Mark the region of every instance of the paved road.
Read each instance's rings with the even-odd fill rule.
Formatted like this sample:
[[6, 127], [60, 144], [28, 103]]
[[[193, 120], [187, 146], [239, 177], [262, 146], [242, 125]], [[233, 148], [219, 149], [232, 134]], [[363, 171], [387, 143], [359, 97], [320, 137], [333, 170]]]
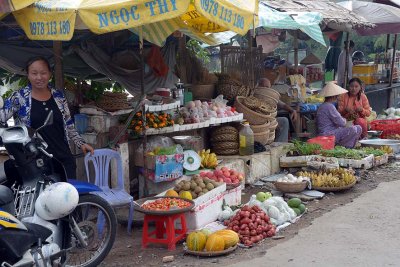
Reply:
[[314, 220], [312, 225], [299, 231], [298, 236], [269, 249], [263, 257], [245, 260], [231, 266], [269, 266], [277, 266], [281, 267], [288, 266], [310, 266], [314, 267], [345, 266], [379, 267], [384, 266], [400, 266], [400, 181], [381, 183], [377, 188], [362, 195], [349, 204], [335, 209]]

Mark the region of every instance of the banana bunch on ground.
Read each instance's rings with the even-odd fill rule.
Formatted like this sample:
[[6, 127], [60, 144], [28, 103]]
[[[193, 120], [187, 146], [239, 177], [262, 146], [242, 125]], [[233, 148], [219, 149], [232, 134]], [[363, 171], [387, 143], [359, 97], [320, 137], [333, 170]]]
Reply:
[[308, 177], [311, 179], [313, 187], [341, 187], [346, 186], [355, 182], [356, 178], [353, 172], [347, 170], [342, 168], [338, 168], [336, 169], [332, 169], [324, 171], [301, 171], [296, 174], [299, 176]]
[[217, 157], [215, 153], [211, 153], [210, 149], [205, 150], [204, 148], [203, 150], [199, 151], [198, 152], [201, 158], [201, 167], [203, 168], [207, 168], [211, 169], [215, 168], [218, 164], [217, 159]]
[[393, 155], [393, 151], [392, 147], [388, 146], [382, 146], [378, 148], [387, 154], [391, 155], [392, 153]]

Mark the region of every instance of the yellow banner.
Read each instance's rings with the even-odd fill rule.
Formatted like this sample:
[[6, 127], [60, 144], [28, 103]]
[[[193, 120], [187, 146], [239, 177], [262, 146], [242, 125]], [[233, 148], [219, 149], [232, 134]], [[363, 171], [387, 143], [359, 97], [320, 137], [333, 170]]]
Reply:
[[144, 0], [135, 1], [129, 0], [117, 0], [113, 1], [105, 0], [41, 0], [26, 8], [13, 12], [14, 17], [30, 39], [37, 40], [57, 40], [66, 41], [72, 38], [75, 27], [75, 22], [77, 14], [82, 22], [93, 32], [98, 34], [138, 27], [138, 26], [174, 18], [186, 12], [190, 4], [190, 0], [156, 0], [158, 1]]
[[187, 26], [195, 30], [195, 32], [206, 33], [217, 32], [226, 31], [227, 29], [221, 26], [214, 21], [211, 21], [200, 13], [192, 3], [189, 7], [188, 11], [184, 14], [180, 16], [180, 18], [184, 23]]
[[254, 19], [254, 15], [258, 13], [258, 1], [252, 0], [207, 0], [195, 0], [195, 6], [196, 10], [204, 16], [204, 17], [220, 26], [243, 35], [244, 35], [253, 24]]
[[174, 18], [184, 13], [188, 8], [190, 0], [159, 0], [155, 1], [145, 0], [139, 1], [121, 1], [118, 3], [107, 1], [109, 5], [104, 5], [98, 8], [88, 5], [89, 6], [82, 5], [79, 11], [79, 16], [91, 31], [98, 34], [114, 31], [137, 27], [139, 26]]

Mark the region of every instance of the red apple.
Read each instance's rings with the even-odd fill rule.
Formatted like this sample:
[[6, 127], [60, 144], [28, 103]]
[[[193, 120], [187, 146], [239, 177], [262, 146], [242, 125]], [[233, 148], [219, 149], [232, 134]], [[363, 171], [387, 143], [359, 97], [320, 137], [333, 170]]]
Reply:
[[221, 170], [223, 172], [228, 171], [230, 170], [226, 167], [222, 167]]
[[225, 183], [230, 184], [232, 183], [232, 180], [229, 178], [225, 178]]

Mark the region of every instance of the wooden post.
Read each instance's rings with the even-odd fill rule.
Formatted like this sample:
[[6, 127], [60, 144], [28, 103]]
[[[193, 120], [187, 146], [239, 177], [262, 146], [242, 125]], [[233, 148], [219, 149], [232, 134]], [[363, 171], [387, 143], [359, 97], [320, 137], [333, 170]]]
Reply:
[[[393, 75], [395, 59], [396, 55], [397, 39], [397, 34], [395, 34], [394, 37], [393, 44], [393, 48], [391, 65], [389, 82], [388, 88], [392, 86], [393, 80]], [[387, 99], [387, 107], [389, 108], [391, 105], [391, 101], [392, 89], [390, 88], [387, 91], [388, 98]]]
[[62, 42], [60, 41], [54, 41], [53, 44], [54, 59], [55, 65], [54, 71], [55, 73], [55, 85], [56, 89], [62, 90], [63, 92], [64, 88], [64, 79], [63, 75], [62, 58]]
[[189, 83], [188, 82], [186, 67], [186, 61], [184, 57], [184, 56], [186, 53], [186, 35], [183, 35], [183, 36], [179, 38], [179, 60], [178, 65], [179, 63], [179, 73], [181, 82], [185, 83]]
[[344, 77], [343, 82], [344, 80], [344, 86], [342, 87], [346, 88], [347, 86], [348, 78], [349, 68], [348, 70], [349, 64], [348, 65], [349, 61], [349, 32], [347, 32], [346, 35], [346, 41], [345, 50], [346, 48], [345, 55], [345, 68]]
[[294, 38], [294, 66], [295, 74], [299, 73], [298, 72], [298, 62], [299, 64], [298, 55], [298, 31], [296, 30]]

